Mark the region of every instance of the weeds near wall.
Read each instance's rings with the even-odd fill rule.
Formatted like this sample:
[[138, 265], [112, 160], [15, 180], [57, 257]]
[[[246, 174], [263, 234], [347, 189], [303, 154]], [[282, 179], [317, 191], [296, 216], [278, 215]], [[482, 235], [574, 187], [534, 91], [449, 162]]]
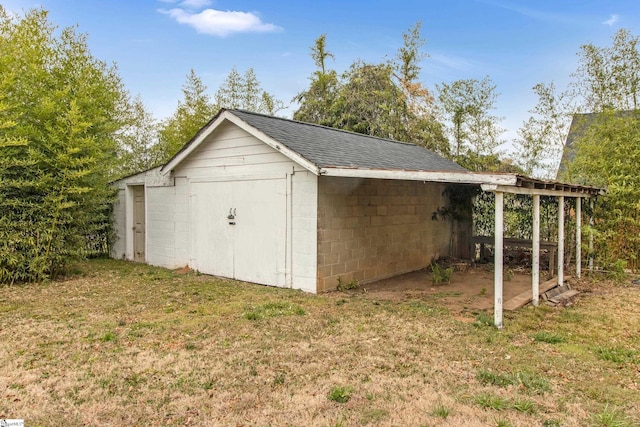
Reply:
[[338, 283], [336, 287], [337, 290], [342, 292], [355, 289], [358, 287], [358, 281], [354, 279], [348, 282], [344, 281], [341, 276], [338, 276], [337, 281]]
[[434, 285], [437, 284], [445, 283], [449, 284], [450, 282], [453, 271], [453, 267], [446, 268], [442, 267], [435, 262], [431, 267], [432, 272], [431, 277], [432, 282]]

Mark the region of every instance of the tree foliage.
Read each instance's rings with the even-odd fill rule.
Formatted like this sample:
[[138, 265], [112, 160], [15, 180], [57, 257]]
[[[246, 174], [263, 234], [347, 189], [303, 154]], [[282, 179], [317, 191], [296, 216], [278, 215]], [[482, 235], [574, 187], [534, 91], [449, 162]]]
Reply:
[[637, 109], [640, 85], [640, 61], [639, 38], [626, 29], [620, 29], [614, 35], [610, 46], [596, 46], [590, 43], [581, 46], [578, 55], [578, 69], [571, 75], [572, 79], [568, 89], [562, 92], [558, 91], [553, 84], [536, 84], [533, 89], [538, 97], [538, 103], [531, 112], [531, 117], [520, 127], [515, 145], [519, 156], [518, 163], [527, 173], [539, 175], [546, 178], [554, 176], [560, 161], [562, 150], [572, 116], [578, 112], [598, 113], [612, 109], [620, 111]]
[[639, 161], [640, 131], [638, 116], [638, 90], [640, 86], [640, 60], [639, 39], [626, 29], [620, 29], [613, 37], [610, 46], [582, 45], [578, 54], [578, 68], [572, 75], [570, 86], [565, 92], [559, 93], [552, 84], [548, 85], [540, 84], [534, 87], [539, 99], [530, 119], [522, 125], [516, 145], [521, 157], [520, 164], [529, 172], [537, 170], [548, 176], [552, 175], [554, 166], [559, 163], [561, 152], [559, 148], [567, 135], [569, 119], [577, 112], [587, 112], [592, 114], [580, 117], [585, 123], [574, 137], [573, 147], [566, 147], [568, 163], [564, 164], [560, 178], [576, 183], [606, 187], [608, 192], [599, 198], [596, 209], [592, 212], [596, 225], [597, 246], [595, 255], [605, 265], [624, 260], [633, 268], [637, 270], [640, 248], [639, 238], [640, 224], [638, 214], [640, 206], [639, 184], [635, 169]]
[[253, 68], [249, 68], [243, 76], [234, 67], [218, 90], [215, 95], [215, 111], [221, 108], [240, 109], [270, 115], [274, 115], [284, 108], [284, 103], [267, 92], [263, 90]]
[[87, 47], [86, 36], [69, 27], [58, 31], [48, 20], [47, 12], [40, 9], [31, 10], [20, 16], [10, 17], [0, 6], [0, 125], [2, 132], [0, 139], [0, 282], [39, 281], [59, 274], [71, 257], [105, 251], [108, 216], [112, 193], [107, 184], [117, 146], [115, 133], [122, 125], [127, 107], [127, 96], [116, 70], [93, 57]]
[[443, 134], [442, 127], [435, 117], [433, 99], [429, 91], [419, 82], [420, 62], [424, 56], [421, 49], [425, 42], [420, 37], [420, 24], [416, 24], [410, 31], [404, 34], [404, 43], [393, 60], [379, 63], [369, 63], [358, 59], [339, 77], [335, 71], [327, 69], [326, 60], [334, 56], [326, 49], [326, 35], [321, 35], [311, 49], [311, 55], [316, 65], [317, 69], [310, 78], [311, 83], [309, 88], [296, 96], [295, 100], [301, 104], [294, 114], [295, 119], [329, 126], [373, 136], [418, 144], [441, 153], [448, 153], [448, 144]]
[[606, 196], [599, 199], [594, 212], [598, 231], [597, 250], [598, 257], [606, 264], [621, 259], [627, 261], [630, 268], [637, 270], [640, 265], [640, 175], [637, 170], [640, 163], [640, 114], [637, 110], [623, 114], [611, 110], [597, 115], [595, 121], [587, 130], [584, 136], [575, 143], [575, 158], [569, 166], [569, 174], [576, 182], [606, 187], [607, 191]]
[[334, 121], [333, 110], [337, 97], [340, 86], [340, 82], [336, 71], [327, 68], [327, 60], [335, 56], [326, 49], [326, 33], [316, 39], [314, 44], [311, 48], [311, 54], [317, 69], [310, 78], [311, 83], [308, 89], [297, 94], [294, 100], [301, 105], [292, 117], [296, 120], [330, 126], [332, 126]]
[[500, 138], [504, 130], [499, 125], [502, 119], [491, 113], [496, 107], [497, 95], [496, 86], [487, 75], [483, 80], [469, 79], [455, 81], [449, 84], [443, 83], [437, 86], [439, 103], [449, 123], [448, 131], [453, 141], [453, 148], [454, 158], [462, 165], [472, 170], [495, 170], [495, 167], [500, 165], [498, 148], [503, 142]]
[[221, 108], [242, 109], [265, 114], [274, 115], [284, 107], [283, 102], [262, 89], [253, 69], [248, 69], [243, 76], [234, 67], [214, 95], [214, 102], [207, 92], [207, 88], [192, 68], [182, 89], [183, 98], [178, 104], [176, 112], [159, 124], [158, 141], [151, 150], [153, 162], [157, 164], [165, 163], [205, 125]]
[[112, 175], [117, 178], [130, 175], [135, 173], [149, 169], [156, 165], [158, 160], [154, 158], [153, 146], [158, 142], [157, 128], [157, 124], [152, 114], [148, 111], [140, 97], [136, 97], [132, 101], [128, 103], [126, 118], [123, 125], [116, 135], [118, 145], [116, 153], [117, 160], [114, 166]]
[[207, 87], [192, 69], [188, 75], [185, 83], [182, 88], [183, 98], [178, 104], [176, 111], [159, 125], [158, 142], [152, 149], [152, 156], [155, 163], [160, 164], [166, 162], [210, 120], [217, 110], [207, 93]]
[[613, 38], [611, 46], [598, 47], [592, 44], [582, 45], [578, 54], [579, 66], [573, 76], [572, 86], [574, 90], [573, 95], [582, 99], [582, 106], [585, 111], [592, 112], [604, 111], [608, 109], [627, 110], [640, 108], [638, 104], [640, 93], [640, 53], [639, 48], [640, 38], [632, 35], [630, 31], [623, 28], [617, 31]]
[[553, 83], [547, 84], [539, 83], [532, 88], [538, 97], [538, 102], [534, 109], [530, 110], [531, 116], [518, 131], [518, 137], [514, 142], [519, 155], [517, 163], [527, 175], [548, 178], [555, 176], [562, 155], [562, 151], [571, 119], [570, 108], [566, 94], [558, 93]]
[[339, 128], [378, 137], [401, 140], [400, 134], [405, 130], [401, 128], [401, 118], [406, 108], [402, 101], [401, 88], [392, 81], [393, 71], [390, 64], [370, 64], [357, 60], [343, 76], [344, 81], [333, 107], [334, 114], [332, 126]]

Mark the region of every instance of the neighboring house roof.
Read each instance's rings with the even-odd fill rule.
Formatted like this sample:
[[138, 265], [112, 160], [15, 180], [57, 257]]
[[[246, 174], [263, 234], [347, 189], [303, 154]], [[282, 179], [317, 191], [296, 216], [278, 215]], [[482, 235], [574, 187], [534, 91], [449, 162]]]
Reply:
[[562, 158], [556, 174], [556, 179], [560, 179], [564, 175], [567, 170], [567, 165], [571, 163], [575, 157], [575, 153], [574, 142], [584, 136], [587, 130], [598, 115], [598, 113], [584, 113], [582, 114], [574, 114], [572, 120], [563, 151]]
[[[606, 115], [610, 113], [577, 113], [573, 115], [572, 120], [566, 140], [561, 161], [556, 175], [556, 179], [563, 179], [569, 164], [574, 160], [576, 153], [576, 149], [575, 145], [577, 141], [584, 137], [588, 130], [598, 118], [606, 117]], [[635, 111], [629, 110], [621, 111], [613, 112], [613, 117], [623, 117], [632, 115]]]

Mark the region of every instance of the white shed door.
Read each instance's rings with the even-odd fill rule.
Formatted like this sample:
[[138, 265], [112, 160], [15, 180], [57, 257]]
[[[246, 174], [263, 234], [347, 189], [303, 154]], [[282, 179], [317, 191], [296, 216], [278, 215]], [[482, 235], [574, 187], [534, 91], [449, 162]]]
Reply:
[[229, 207], [232, 203], [231, 186], [224, 182], [209, 182], [205, 183], [192, 183], [192, 204], [191, 211], [193, 254], [195, 261], [194, 267], [200, 272], [210, 274], [233, 278], [234, 274], [233, 261], [233, 247], [232, 230], [229, 226], [227, 218]]
[[196, 269], [204, 273], [223, 276], [251, 282], [276, 286], [285, 286], [286, 220], [286, 179], [269, 179], [208, 182], [192, 183], [192, 195], [193, 253]]

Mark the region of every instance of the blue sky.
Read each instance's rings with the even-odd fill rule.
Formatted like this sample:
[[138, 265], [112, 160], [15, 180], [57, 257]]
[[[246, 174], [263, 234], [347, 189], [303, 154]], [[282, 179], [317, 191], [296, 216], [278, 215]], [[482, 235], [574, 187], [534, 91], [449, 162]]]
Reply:
[[[497, 115], [504, 117], [505, 138], [512, 139], [536, 101], [531, 89], [535, 83], [554, 81], [559, 88], [564, 88], [577, 65], [577, 53], [581, 44], [609, 45], [613, 34], [622, 26], [640, 35], [640, 0], [595, 0], [538, 0], [350, 1], [160, 0], [2, 0], [2, 6], [14, 12], [41, 6], [50, 12], [50, 19], [61, 27], [77, 25], [79, 31], [89, 34], [88, 42], [93, 55], [110, 63], [115, 62], [128, 89], [134, 95], [139, 94], [157, 118], [162, 119], [173, 112], [181, 95], [181, 88], [190, 69], [194, 69], [213, 93], [235, 65], [241, 73], [252, 66], [265, 89], [287, 103], [308, 85], [308, 78], [315, 69], [308, 50], [319, 35], [326, 33], [328, 48], [336, 57], [329, 65], [341, 73], [357, 58], [376, 63], [394, 55], [402, 43], [402, 34], [418, 21], [422, 21], [422, 36], [428, 41], [425, 50], [430, 56], [422, 62], [422, 81], [431, 88], [437, 83], [469, 78], [481, 79], [488, 74], [495, 83], [499, 93]], [[290, 116], [295, 109], [293, 104], [284, 114]]]

